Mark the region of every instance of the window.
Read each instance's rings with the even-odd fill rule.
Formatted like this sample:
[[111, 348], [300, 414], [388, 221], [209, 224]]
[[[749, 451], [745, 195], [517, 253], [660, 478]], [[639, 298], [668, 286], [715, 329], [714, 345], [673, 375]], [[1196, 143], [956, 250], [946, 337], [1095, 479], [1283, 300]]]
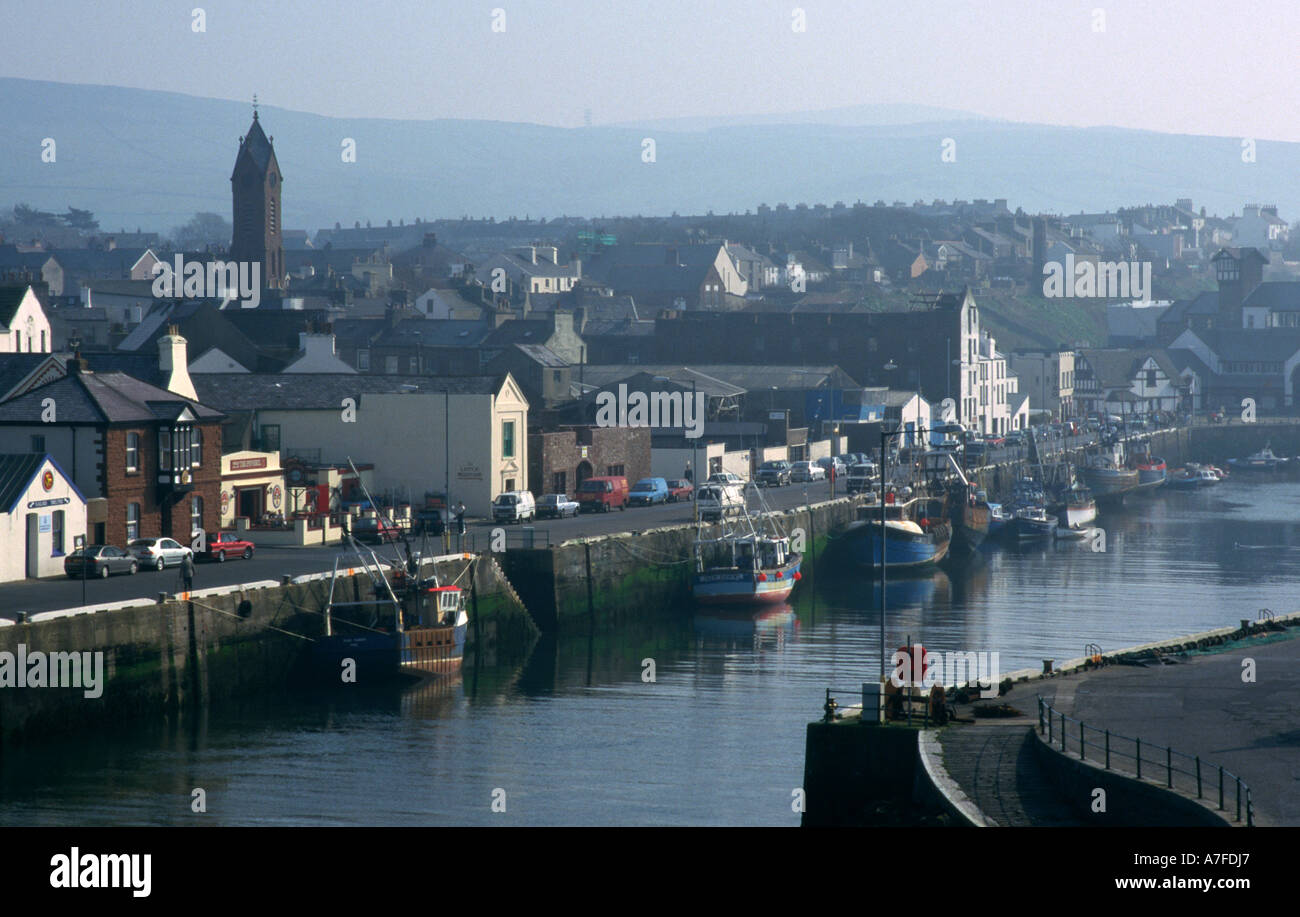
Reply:
[[357, 351], [357, 368], [361, 371], [370, 371], [370, 354], [368, 349], [361, 349]]
[[505, 479], [505, 484], [503, 489], [508, 492], [515, 491], [515, 479], [511, 478], [512, 479]]
[[126, 510], [126, 539], [128, 543], [140, 537], [140, 503], [128, 503]]
[[553, 473], [552, 486], [552, 493], [564, 494], [567, 493], [567, 473], [562, 471]]
[[132, 432], [126, 433], [126, 471], [129, 473], [137, 473], [139, 470], [139, 449], [140, 437], [138, 433]]
[[281, 426], [277, 424], [275, 425], [263, 425], [260, 429], [261, 447], [263, 451], [279, 451], [281, 447]]
[[[502, 422], [502, 458], [513, 458], [515, 454], [515, 422], [512, 420]], [[508, 491], [514, 488], [507, 488]]]
[[200, 429], [196, 426], [191, 428], [191, 467], [199, 467], [202, 463], [201, 453], [202, 447], [202, 434]]
[[1147, 378], [1146, 383], [1148, 387], [1155, 387], [1157, 383], [1156, 380], [1156, 370], [1152, 369], [1148, 369], [1146, 374]]
[[554, 384], [560, 384], [562, 381], [562, 374], [560, 370], [553, 370], [552, 376]]
[[398, 356], [393, 355], [385, 356], [384, 363], [384, 372], [387, 374], [397, 374], [399, 370]]
[[416, 375], [419, 373], [418, 356], [411, 356], [409, 359], [409, 374]]
[[159, 466], [160, 470], [170, 470], [172, 467], [172, 441], [169, 428], [164, 427], [159, 429]]
[[608, 465], [606, 472], [607, 476], [623, 476], [625, 472], [623, 464], [618, 464], [616, 465]]
[[52, 515], [52, 555], [59, 556], [64, 554], [64, 541], [65, 511], [61, 510], [55, 510]]
[[46, 452], [45, 441], [45, 437], [42, 435], [31, 435], [31, 452], [35, 454], [43, 454]]
[[194, 495], [191, 499], [191, 523], [190, 528], [191, 536], [191, 540], [197, 535], [203, 531], [203, 500], [201, 496]]

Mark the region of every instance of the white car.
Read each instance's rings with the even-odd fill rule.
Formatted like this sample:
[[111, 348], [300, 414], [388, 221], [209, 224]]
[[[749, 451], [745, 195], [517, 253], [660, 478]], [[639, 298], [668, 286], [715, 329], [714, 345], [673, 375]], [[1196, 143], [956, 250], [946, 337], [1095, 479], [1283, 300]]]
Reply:
[[808, 461], [800, 461], [793, 464], [791, 472], [791, 480], [797, 482], [812, 482], [826, 479], [826, 469], [817, 463]]
[[193, 556], [192, 549], [179, 543], [173, 539], [165, 537], [151, 537], [132, 540], [127, 547], [127, 551], [139, 561], [142, 569], [152, 568], [159, 571], [168, 566], [179, 566], [186, 556]]
[[744, 498], [739, 487], [721, 484], [705, 484], [696, 492], [696, 501], [700, 518], [706, 521], [719, 521], [725, 516], [739, 515], [744, 507]]
[[731, 472], [715, 472], [709, 476], [707, 483], [712, 484], [737, 485], [744, 485], [744, 480], [739, 475]]

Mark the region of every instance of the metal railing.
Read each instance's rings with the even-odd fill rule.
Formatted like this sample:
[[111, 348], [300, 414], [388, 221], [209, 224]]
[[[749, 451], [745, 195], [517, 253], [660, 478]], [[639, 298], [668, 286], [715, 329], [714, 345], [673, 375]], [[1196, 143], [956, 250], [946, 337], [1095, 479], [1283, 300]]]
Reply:
[[1254, 812], [1249, 786], [1238, 776], [1218, 765], [1209, 764], [1196, 755], [1192, 755], [1163, 746], [1088, 725], [1061, 712], [1039, 696], [1038, 701], [1039, 730], [1051, 746], [1065, 753], [1076, 752], [1081, 760], [1102, 764], [1106, 770], [1120, 770], [1112, 766], [1113, 760], [1132, 761], [1135, 778], [1194, 795], [1199, 800], [1217, 801], [1217, 809], [1228, 813], [1230, 804], [1236, 821], [1254, 827]]

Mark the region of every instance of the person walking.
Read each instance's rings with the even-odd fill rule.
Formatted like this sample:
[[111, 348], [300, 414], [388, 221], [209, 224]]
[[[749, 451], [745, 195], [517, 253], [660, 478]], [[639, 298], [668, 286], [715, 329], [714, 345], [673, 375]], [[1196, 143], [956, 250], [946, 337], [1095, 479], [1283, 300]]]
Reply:
[[183, 558], [181, 566], [181, 572], [184, 592], [188, 593], [192, 591], [195, 568], [192, 552], [187, 552]]

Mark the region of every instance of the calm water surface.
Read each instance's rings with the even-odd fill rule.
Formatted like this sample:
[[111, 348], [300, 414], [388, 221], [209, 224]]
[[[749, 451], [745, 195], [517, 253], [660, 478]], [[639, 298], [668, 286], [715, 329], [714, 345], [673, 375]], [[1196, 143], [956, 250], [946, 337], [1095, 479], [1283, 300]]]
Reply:
[[[435, 689], [360, 698], [299, 698], [221, 708], [169, 728], [134, 726], [7, 751], [0, 758], [0, 824], [277, 824], [396, 825], [797, 824], [790, 793], [802, 782], [804, 726], [819, 715], [825, 687], [849, 688], [878, 673], [879, 586], [822, 564], [818, 591], [804, 589], [792, 606], [759, 617], [694, 614], [690, 609], [603, 633], [544, 639], [516, 664], [467, 660], [461, 680]], [[1291, 612], [1300, 576], [1300, 484], [1230, 481], [1207, 493], [1161, 493], [1102, 516], [1108, 550], [1096, 554], [1086, 542], [993, 550], [971, 567], [889, 584], [886, 644], [892, 648], [910, 635], [936, 650], [999, 651], [1002, 672], [1081, 655], [1090, 641], [1108, 650], [1238, 622], [1264, 607]], [[190, 813], [191, 789], [206, 790], [208, 814]], [[654, 659], [656, 682], [642, 681], [643, 659]], [[491, 810], [495, 790], [504, 790], [505, 813]]]

